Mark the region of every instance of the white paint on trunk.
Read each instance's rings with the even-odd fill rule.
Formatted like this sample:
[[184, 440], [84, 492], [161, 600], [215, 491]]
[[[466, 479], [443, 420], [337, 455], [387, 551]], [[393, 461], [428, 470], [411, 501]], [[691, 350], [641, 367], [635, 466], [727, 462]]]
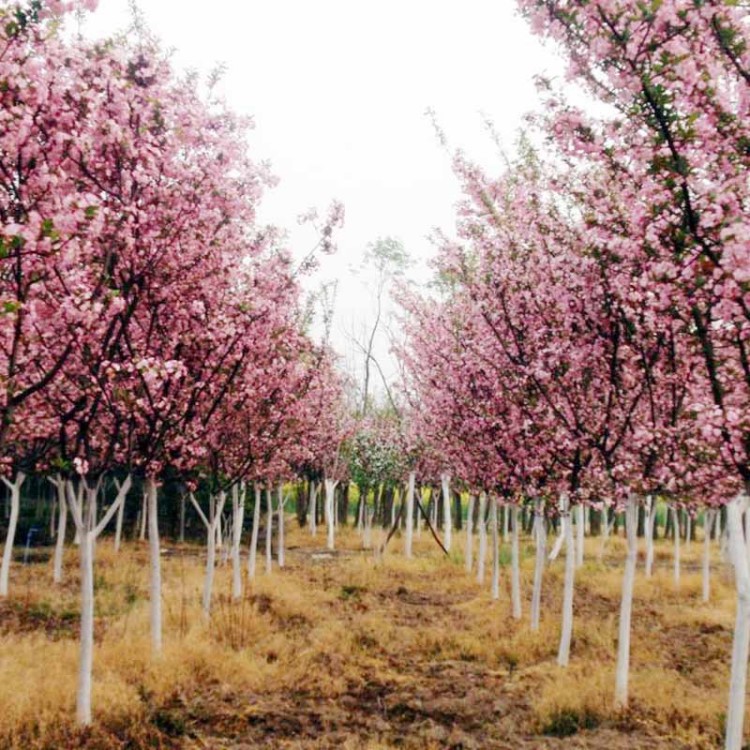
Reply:
[[242, 597], [241, 545], [241, 542], [244, 520], [246, 489], [244, 482], [232, 486], [232, 546], [231, 550], [232, 564], [232, 598], [236, 601]]
[[[78, 494], [74, 491], [72, 482], [65, 483], [70, 511], [79, 534], [79, 548], [81, 607], [79, 641], [79, 667], [76, 706], [76, 715], [79, 725], [89, 725], [92, 720], [91, 695], [94, 639], [94, 545], [96, 540], [123, 503], [131, 484], [131, 479], [129, 475], [119, 488], [115, 501], [98, 523], [96, 523], [96, 495], [100, 485], [92, 489], [85, 484], [85, 480], [81, 479]], [[87, 507], [83, 507], [85, 497]]]
[[558, 665], [567, 666], [569, 662], [573, 625], [573, 605], [575, 562], [575, 548], [571, 520], [569, 516], [569, 500], [566, 494], [563, 501], [564, 510], [566, 553], [561, 635], [558, 656]]
[[325, 514], [327, 530], [327, 550], [335, 550], [335, 520], [334, 516], [335, 496], [335, 489], [339, 481], [327, 478], [324, 480], [325, 494]]
[[48, 479], [55, 487], [58, 500], [58, 521], [55, 550], [53, 564], [53, 581], [56, 585], [62, 583], [63, 577], [63, 569], [64, 549], [67, 526], [67, 516], [68, 514], [64, 479], [57, 475]]
[[279, 568], [285, 568], [285, 530], [284, 523], [285, 519], [284, 515], [285, 511], [286, 499], [283, 493], [283, 483], [279, 482], [277, 490], [278, 514], [278, 544], [277, 557]]
[[413, 523], [414, 503], [415, 481], [415, 472], [411, 471], [408, 476], [408, 486], [405, 511], [406, 511], [405, 526], [405, 540], [404, 553], [407, 558], [413, 557]]
[[627, 708], [628, 700], [628, 686], [630, 655], [630, 647], [632, 604], [637, 558], [637, 540], [638, 504], [635, 497], [631, 495], [628, 500], [625, 515], [627, 546], [627, 553], [623, 579], [618, 638], [618, 644], [615, 689], [615, 705], [619, 708]]
[[495, 600], [499, 598], [499, 535], [497, 505], [497, 500], [494, 498], [490, 498], [490, 526], [492, 538], [492, 568], [491, 591], [491, 597]]
[[272, 552], [273, 509], [272, 492], [269, 486], [266, 489], [266, 522], [265, 551], [266, 565], [265, 570], [266, 574], [271, 574], [273, 565]]
[[444, 528], [443, 545], [448, 552], [451, 552], [452, 536], [451, 498], [450, 491], [450, 475], [446, 473], [442, 473], [441, 479], [443, 502], [444, 524]]
[[537, 500], [535, 504], [535, 516], [534, 520], [536, 545], [535, 554], [535, 564], [531, 611], [531, 630], [536, 632], [539, 628], [541, 604], [541, 594], [546, 552], [546, 533], [544, 511], [544, 504], [542, 500]]
[[746, 685], [749, 653], [750, 649], [750, 566], [748, 562], [748, 542], [744, 539], [741, 516], [746, 504], [746, 498], [739, 496], [730, 502], [727, 507], [727, 521], [731, 558], [735, 572], [737, 603], [732, 655], [729, 698], [726, 722], [725, 750], [741, 750], [742, 744], [746, 693]]
[[654, 556], [654, 544], [653, 539], [654, 533], [654, 527], [656, 516], [656, 509], [653, 496], [648, 494], [645, 503], [645, 524], [646, 546], [645, 573], [646, 577], [651, 577], [653, 568]]
[[[517, 506], [513, 505], [511, 510], [512, 530], [511, 578], [512, 606], [512, 616], [516, 619], [520, 619], [522, 615], [521, 595], [520, 586], [520, 549], [519, 536], [520, 532], [519, 525], [519, 510]], [[508, 511], [508, 506], [506, 506], [506, 515]]]
[[[708, 508], [704, 513], [704, 538], [702, 568], [702, 599], [705, 603], [709, 602], [710, 596], [710, 558], [711, 536], [712, 524], [717, 511]], [[750, 549], [750, 544], [747, 548]]]
[[254, 496], [253, 523], [249, 553], [248, 558], [248, 579], [251, 580], [255, 579], [256, 569], [257, 554], [262, 495], [260, 485], [256, 482], [254, 485]]
[[149, 555], [150, 561], [150, 619], [151, 641], [152, 650], [155, 655], [160, 655], [162, 651], [162, 619], [160, 541], [158, 523], [158, 488], [156, 482], [153, 478], [147, 478], [146, 483], [148, 526]]
[[141, 523], [140, 527], [139, 538], [140, 541], [145, 541], [147, 534], [148, 503], [148, 492], [144, 489], [142, 501], [142, 508], [140, 518]]
[[10, 515], [0, 571], [0, 597], [7, 597], [9, 588], [9, 574], [12, 561], [12, 555], [20, 509], [20, 490], [25, 480], [26, 475], [20, 471], [16, 473], [16, 479], [12, 482], [2, 476], [2, 480], [11, 492], [10, 503]]
[[475, 499], [473, 494], [470, 494], [468, 501], [468, 509], [466, 523], [465, 550], [465, 566], [466, 572], [470, 574], [472, 572], [473, 564], [473, 531], [472, 527], [473, 521], [473, 515]]
[[580, 568], [583, 566], [584, 558], [584, 544], [585, 522], [585, 506], [582, 501], [576, 507], [576, 533], [577, 537], [576, 552], [576, 567]]
[[677, 507], [673, 506], [671, 509], [673, 516], [674, 538], [674, 580], [675, 586], [679, 588], [680, 584], [681, 571], [680, 558], [680, 532], [679, 515]]
[[484, 491], [480, 493], [479, 500], [478, 534], [479, 536], [478, 552], [477, 571], [477, 581], [480, 585], [484, 583], [487, 538], [486, 519], [485, 520], [487, 496]]
[[318, 489], [314, 480], [311, 480], [309, 490], [309, 508], [308, 512], [310, 520], [310, 528], [312, 537], [317, 535], [317, 501]]

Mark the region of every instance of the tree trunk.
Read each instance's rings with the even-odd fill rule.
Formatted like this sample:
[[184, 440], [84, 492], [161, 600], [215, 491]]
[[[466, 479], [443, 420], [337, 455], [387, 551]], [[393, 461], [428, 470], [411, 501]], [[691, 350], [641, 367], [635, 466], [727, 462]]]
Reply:
[[484, 583], [485, 565], [487, 542], [486, 513], [487, 497], [486, 493], [482, 491], [479, 498], [479, 513], [478, 524], [479, 540], [477, 570], [477, 581], [480, 585]]
[[577, 537], [576, 548], [576, 567], [583, 567], [584, 558], [585, 508], [584, 504], [581, 502], [576, 507], [576, 517], [577, 521], [576, 526], [576, 533]]
[[235, 483], [232, 488], [232, 546], [231, 550], [232, 564], [232, 598], [236, 601], [242, 597], [241, 549], [241, 541], [244, 521], [245, 501], [245, 485], [244, 482], [240, 485]]
[[3, 481], [11, 492], [10, 503], [10, 516], [0, 571], [0, 597], [7, 597], [9, 588], [9, 574], [12, 561], [12, 555], [20, 510], [20, 489], [26, 478], [24, 472], [17, 472], [15, 481], [11, 482], [3, 477]]
[[[520, 576], [519, 523], [519, 511], [518, 506], [514, 504], [511, 509], [512, 533], [512, 552], [511, 569], [512, 573], [511, 577], [512, 585], [512, 616], [516, 619], [520, 619], [522, 614], [520, 583]], [[509, 508], [506, 505], [506, 515]]]
[[473, 494], [469, 494], [468, 508], [465, 531], [465, 564], [466, 572], [470, 574], [473, 566], [473, 533], [472, 524], [475, 499]]
[[646, 577], [651, 577], [652, 573], [654, 557], [654, 535], [653, 530], [655, 526], [656, 516], [656, 508], [653, 496], [648, 494], [645, 503], [645, 520], [646, 552], [645, 571]]
[[569, 662], [570, 648], [572, 638], [573, 620], [573, 604], [575, 561], [574, 539], [567, 495], [564, 501], [565, 525], [564, 533], [566, 550], [565, 571], [561, 636], [558, 654], [558, 665], [567, 666]]
[[53, 581], [56, 585], [62, 583], [63, 577], [63, 569], [64, 549], [67, 526], [67, 517], [68, 513], [64, 480], [59, 475], [51, 480], [55, 486], [58, 498], [58, 524], [53, 566]]
[[327, 534], [327, 550], [334, 550], [335, 546], [335, 521], [334, 517], [335, 489], [338, 481], [330, 479], [324, 479], [325, 491], [325, 503]]
[[311, 535], [315, 536], [317, 532], [317, 509], [316, 505], [317, 501], [317, 489], [315, 481], [311, 479], [309, 487], [309, 509]]
[[499, 535], [497, 505], [497, 501], [494, 497], [490, 499], [490, 526], [492, 538], [492, 565], [491, 596], [494, 601], [499, 598]]
[[623, 579], [618, 638], [618, 645], [615, 694], [615, 705], [619, 708], [626, 708], [628, 703], [628, 685], [630, 653], [631, 619], [633, 594], [637, 557], [637, 529], [639, 516], [637, 500], [632, 496], [628, 499], [625, 517], [627, 541], [627, 554]]
[[726, 724], [725, 750], [741, 750], [742, 744], [746, 693], [746, 685], [750, 644], [750, 570], [748, 564], [748, 544], [743, 535], [741, 518], [745, 502], [744, 498], [738, 497], [730, 502], [727, 508], [727, 518], [729, 534], [730, 553], [735, 572], [737, 602], [731, 666], [730, 688]]
[[441, 480], [443, 500], [443, 516], [444, 528], [443, 545], [449, 553], [451, 549], [452, 522], [451, 515], [450, 477], [446, 472], [441, 475]]
[[681, 569], [680, 560], [680, 536], [678, 510], [674, 505], [671, 509], [673, 516], [673, 527], [675, 531], [674, 536], [674, 582], [676, 587], [680, 586]]
[[706, 604], [710, 598], [710, 553], [711, 531], [712, 522], [716, 512], [712, 509], [707, 509], [704, 513], [704, 543], [702, 573], [702, 599]]
[[285, 511], [286, 499], [283, 493], [283, 483], [279, 482], [277, 489], [278, 519], [278, 540], [277, 559], [279, 568], [285, 568]]
[[541, 593], [544, 568], [546, 553], [546, 533], [543, 501], [537, 500], [535, 503], [535, 523], [536, 531], [535, 535], [536, 539], [535, 562], [534, 580], [532, 597], [531, 626], [532, 631], [537, 631], [539, 628], [541, 601]]
[[406, 501], [406, 518], [405, 541], [404, 553], [407, 558], [412, 558], [413, 554], [412, 545], [413, 547], [413, 526], [414, 504], [415, 480], [415, 471], [410, 471], [408, 479], [408, 487]]
[[154, 479], [148, 478], [146, 482], [146, 492], [148, 500], [147, 508], [149, 537], [150, 567], [150, 620], [152, 651], [159, 656], [162, 650], [162, 622], [161, 589], [160, 544], [158, 522], [158, 489]]
[[254, 496], [253, 523], [248, 561], [248, 579], [252, 581], [255, 577], [256, 571], [258, 540], [262, 498], [262, 491], [257, 481], [254, 485]]
[[453, 494], [454, 506], [455, 529], [461, 532], [463, 525], [461, 500], [461, 496], [459, 492], [453, 489], [452, 496]]
[[266, 566], [265, 570], [266, 574], [271, 574], [273, 565], [272, 554], [272, 541], [273, 519], [274, 512], [273, 511], [272, 492], [270, 486], [266, 488], [266, 507], [267, 511], [266, 516], [265, 553], [266, 559]]

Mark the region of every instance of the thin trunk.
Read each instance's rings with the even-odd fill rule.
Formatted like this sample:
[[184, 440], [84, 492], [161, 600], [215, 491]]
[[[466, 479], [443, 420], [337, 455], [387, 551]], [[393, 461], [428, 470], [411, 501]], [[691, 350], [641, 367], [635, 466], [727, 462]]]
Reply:
[[158, 522], [158, 489], [154, 479], [148, 478], [146, 482], [146, 492], [148, 500], [147, 510], [148, 520], [148, 532], [150, 560], [150, 621], [152, 652], [158, 656], [162, 651], [162, 618], [161, 585], [160, 544]]
[[490, 525], [492, 537], [492, 570], [491, 593], [492, 599], [499, 599], [499, 538], [497, 506], [497, 500], [494, 498], [490, 498]]
[[646, 548], [645, 571], [646, 578], [652, 576], [654, 556], [654, 536], [653, 531], [656, 518], [656, 509], [653, 496], [648, 494], [645, 503], [645, 526]]
[[232, 599], [239, 600], [242, 594], [241, 551], [241, 540], [244, 521], [245, 501], [245, 484], [243, 481], [240, 485], [235, 484], [232, 488], [232, 528], [233, 532], [232, 537], [232, 548], [231, 552], [232, 560]]
[[487, 498], [485, 491], [480, 493], [479, 502], [479, 514], [478, 523], [479, 541], [478, 554], [477, 581], [480, 585], [484, 583], [485, 565], [487, 540], [486, 517], [485, 519]]
[[272, 540], [273, 518], [273, 511], [272, 492], [269, 485], [266, 489], [266, 509], [267, 507], [266, 522], [265, 548], [266, 566], [265, 570], [266, 574], [271, 574], [273, 565], [272, 554]]
[[25, 480], [26, 476], [23, 472], [17, 472], [15, 481], [11, 482], [4, 477], [2, 479], [11, 492], [10, 503], [10, 516], [0, 571], [0, 597], [7, 597], [9, 586], [9, 575], [20, 509], [20, 489]]
[[441, 480], [443, 499], [443, 513], [444, 529], [443, 544], [446, 550], [450, 553], [452, 538], [451, 498], [450, 487], [450, 476], [445, 473], [441, 475]]
[[[519, 526], [520, 521], [519, 516], [519, 508], [514, 504], [511, 509], [512, 533], [512, 552], [511, 569], [512, 573], [511, 577], [512, 585], [512, 614], [515, 619], [520, 619], [522, 614], [520, 583], [520, 554], [519, 535], [520, 531]], [[506, 514], [508, 510], [508, 506], [506, 506]]]
[[144, 489], [142, 501], [142, 509], [140, 518], [141, 522], [139, 537], [139, 541], [145, 541], [147, 534], [148, 505], [148, 493]]
[[577, 534], [576, 555], [576, 567], [580, 568], [583, 566], [584, 558], [584, 545], [585, 523], [585, 506], [582, 501], [576, 507], [576, 530]]
[[473, 494], [469, 494], [468, 509], [466, 524], [465, 551], [465, 564], [466, 572], [470, 574], [473, 566], [473, 533], [472, 524], [475, 499]]
[[315, 481], [311, 479], [309, 490], [309, 499], [310, 509], [309, 513], [310, 517], [310, 528], [312, 537], [317, 535], [317, 498], [318, 490]]
[[671, 509], [673, 516], [674, 538], [674, 582], [676, 587], [680, 586], [681, 569], [680, 562], [680, 531], [678, 509], [674, 505]]
[[574, 540], [569, 508], [569, 500], [566, 495], [564, 502], [564, 510], [566, 553], [561, 636], [558, 654], [558, 665], [567, 666], [569, 662], [570, 648], [573, 626], [573, 606], [575, 558]]
[[93, 562], [93, 536], [91, 530], [81, 531], [79, 549], [80, 569], [81, 612], [80, 617], [80, 645], [79, 668], [77, 692], [76, 715], [78, 723], [86, 726], [92, 722], [91, 695], [91, 684], [92, 678], [94, 635], [93, 631], [94, 623], [94, 585]]
[[635, 497], [631, 496], [628, 500], [625, 514], [627, 545], [627, 554], [623, 579], [618, 638], [618, 647], [616, 673], [615, 698], [615, 705], [619, 708], [626, 708], [628, 703], [628, 685], [630, 654], [631, 620], [633, 594], [637, 557], [637, 541], [638, 507]]
[[53, 481], [57, 492], [59, 509], [57, 534], [53, 567], [53, 581], [56, 585], [62, 583], [63, 575], [63, 567], [64, 549], [67, 526], [67, 517], [68, 513], [64, 480], [58, 475]]
[[334, 550], [335, 546], [335, 520], [334, 516], [335, 510], [335, 490], [338, 480], [324, 479], [325, 493], [325, 508], [327, 532], [327, 550]]
[[404, 555], [410, 559], [413, 555], [412, 544], [413, 546], [413, 529], [415, 478], [415, 471], [410, 471], [408, 478], [408, 488], [406, 500], [406, 519], [405, 542]]
[[283, 484], [280, 482], [277, 489], [278, 513], [278, 544], [277, 557], [279, 568], [285, 568], [285, 524], [284, 526], [285, 499], [283, 493]]
[[258, 483], [254, 483], [254, 493], [253, 524], [251, 536], [250, 548], [248, 558], [248, 579], [251, 580], [255, 578], [256, 570], [257, 552], [259, 532], [259, 528], [261, 511], [261, 500], [262, 498], [261, 489]]
[[711, 529], [712, 523], [715, 513], [714, 509], [707, 509], [704, 514], [704, 542], [702, 572], [702, 599], [705, 603], [709, 602], [710, 596], [710, 555]]
[[742, 744], [746, 693], [746, 685], [750, 644], [750, 567], [748, 563], [748, 542], [743, 538], [742, 521], [741, 517], [746, 501], [740, 496], [730, 502], [727, 508], [727, 520], [731, 559], [734, 566], [737, 598], [735, 626], [733, 640], [730, 687], [726, 725], [725, 750], [741, 750]]
[[539, 627], [541, 603], [541, 593], [546, 551], [546, 533], [543, 501], [537, 500], [535, 504], [535, 534], [536, 540], [535, 561], [534, 580], [532, 596], [531, 627], [532, 631], [537, 631]]

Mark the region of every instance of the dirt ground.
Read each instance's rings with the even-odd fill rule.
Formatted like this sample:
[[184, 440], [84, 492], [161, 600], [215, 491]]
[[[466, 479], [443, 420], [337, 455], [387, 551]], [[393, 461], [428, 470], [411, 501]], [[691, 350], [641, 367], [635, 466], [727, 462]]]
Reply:
[[[577, 572], [572, 663], [566, 670], [556, 666], [564, 559], [558, 559], [545, 570], [542, 625], [537, 635], [529, 632], [528, 615], [533, 559], [530, 539], [523, 543], [523, 618], [511, 618], [507, 544], [503, 547], [500, 600], [489, 598], [489, 569], [483, 587], [465, 572], [461, 554], [463, 535], [458, 533], [451, 559], [445, 559], [423, 532], [414, 561], [404, 560], [396, 537], [382, 559], [363, 549], [354, 531], [345, 531], [334, 554], [322, 550], [323, 539], [292, 528], [285, 569], [259, 575], [239, 604], [229, 601], [229, 566], [219, 567], [211, 625], [201, 623], [198, 605], [202, 571], [199, 547], [170, 548], [165, 555], [165, 640], [172, 645], [157, 664], [147, 655], [146, 548], [133, 543], [116, 557], [103, 541], [97, 553], [97, 654], [95, 658], [95, 726], [80, 733], [69, 719], [74, 698], [77, 616], [75, 555], [71, 552], [65, 586], [58, 592], [49, 585], [49, 564], [41, 553], [36, 563], [14, 570], [14, 595], [0, 606], [0, 701], [4, 700], [2, 683], [21, 677], [16, 690], [40, 691], [41, 709], [8, 693], [9, 711], [0, 721], [0, 746], [16, 748], [159, 748], [247, 750], [254, 748], [444, 748], [463, 749], [589, 748], [597, 750], [719, 748], [731, 650], [733, 599], [729, 572], [715, 548], [712, 603], [700, 602], [699, 542], [683, 552], [683, 574], [678, 588], [673, 579], [670, 542], [659, 543], [655, 576], [647, 581], [640, 566], [635, 599], [630, 708], [619, 712], [612, 707], [623, 541], [614, 538], [600, 560], [600, 541], [587, 539], [586, 562]], [[48, 693], [38, 663], [59, 656], [61, 690]]]

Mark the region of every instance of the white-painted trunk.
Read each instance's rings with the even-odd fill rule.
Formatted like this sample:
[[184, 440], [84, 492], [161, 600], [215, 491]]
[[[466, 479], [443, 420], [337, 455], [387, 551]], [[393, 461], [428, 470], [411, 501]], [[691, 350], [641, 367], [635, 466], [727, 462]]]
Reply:
[[12, 561], [12, 555], [20, 509], [20, 489], [25, 480], [25, 474], [22, 472], [17, 472], [15, 480], [11, 482], [3, 477], [3, 481], [11, 492], [10, 503], [10, 514], [8, 527], [0, 571], [0, 597], [7, 597], [9, 588], [9, 574]]
[[535, 504], [535, 520], [534, 518], [536, 547], [535, 552], [535, 564], [531, 611], [531, 630], [536, 632], [539, 628], [541, 604], [541, 596], [542, 584], [546, 553], [546, 533], [544, 511], [544, 505], [541, 500], [537, 500]]
[[139, 538], [140, 541], [145, 541], [147, 536], [148, 504], [148, 492], [144, 489], [142, 501], [142, 508], [140, 518], [141, 523], [140, 527]]
[[309, 490], [309, 509], [308, 513], [310, 520], [310, 528], [312, 537], [317, 535], [317, 500], [318, 490], [315, 482], [311, 479]]
[[619, 708], [627, 708], [628, 700], [628, 686], [630, 655], [630, 647], [632, 604], [637, 558], [637, 540], [638, 506], [635, 496], [628, 499], [625, 516], [627, 543], [627, 554], [623, 579], [618, 638], [618, 644], [615, 689], [615, 705]]
[[53, 581], [56, 585], [62, 583], [63, 577], [63, 569], [64, 549], [67, 526], [67, 517], [68, 513], [67, 506], [64, 480], [59, 476], [49, 480], [55, 485], [58, 502], [58, 522], [53, 567]]
[[490, 498], [490, 524], [492, 539], [492, 566], [491, 595], [492, 599], [499, 599], [499, 535], [497, 505], [497, 500], [494, 498]]
[[283, 484], [280, 482], [277, 489], [278, 513], [278, 544], [277, 557], [279, 568], [285, 568], [285, 530], [284, 523], [285, 519], [284, 515], [285, 511], [285, 499], [283, 493]]
[[576, 550], [576, 567], [582, 567], [584, 560], [584, 544], [585, 522], [585, 505], [581, 502], [576, 507], [576, 533], [577, 537]]
[[676, 587], [680, 586], [681, 571], [680, 558], [680, 529], [678, 508], [672, 506], [671, 510], [673, 515], [674, 535], [674, 582]]
[[77, 691], [76, 714], [78, 723], [82, 725], [89, 725], [92, 720], [91, 698], [94, 636], [93, 630], [94, 622], [94, 583], [93, 560], [93, 533], [89, 530], [81, 531], [79, 548], [80, 566], [81, 607], [80, 624], [80, 644], [79, 669]]
[[[520, 586], [520, 568], [519, 515], [517, 506], [513, 505], [511, 510], [512, 530], [511, 573], [512, 611], [512, 616], [516, 619], [520, 619], [522, 615], [521, 595]], [[509, 508], [506, 505], [506, 515]]]
[[704, 540], [702, 570], [702, 598], [703, 602], [708, 602], [710, 598], [710, 554], [712, 521], [716, 512], [712, 509], [707, 509], [704, 514]]
[[245, 506], [245, 487], [244, 482], [240, 485], [235, 484], [232, 488], [232, 548], [231, 552], [232, 560], [232, 599], [239, 600], [242, 596], [241, 546]]
[[510, 506], [506, 504], [503, 508], [503, 539], [504, 543], [508, 543], [510, 539]]
[[575, 562], [575, 548], [571, 520], [569, 514], [569, 500], [565, 496], [564, 503], [565, 537], [566, 549], [565, 572], [561, 635], [558, 656], [558, 665], [563, 666], [568, 666], [573, 626], [573, 605]]
[[472, 527], [473, 521], [473, 514], [475, 499], [473, 494], [469, 494], [468, 509], [466, 524], [465, 551], [465, 564], [466, 572], [470, 574], [472, 572], [473, 564], [473, 531]]
[[125, 503], [123, 502], [120, 506], [116, 516], [116, 520], [114, 544], [114, 552], [119, 552], [121, 545]]
[[726, 722], [725, 750], [741, 750], [742, 745], [746, 693], [746, 685], [749, 653], [750, 649], [750, 567], [748, 563], [748, 544], [743, 535], [741, 515], [746, 504], [745, 498], [741, 496], [731, 501], [727, 507], [727, 520], [731, 559], [734, 566], [737, 598], [735, 626], [733, 640], [729, 698]]
[[158, 523], [158, 489], [154, 478], [147, 478], [146, 483], [149, 552], [150, 562], [150, 623], [152, 651], [156, 655], [160, 655], [162, 651], [162, 619], [160, 541]]
[[406, 511], [405, 526], [405, 540], [404, 553], [407, 558], [413, 557], [413, 526], [415, 479], [415, 471], [410, 471], [408, 478], [408, 486], [405, 511]]
[[273, 509], [272, 494], [270, 487], [266, 487], [266, 525], [265, 548], [266, 565], [265, 570], [266, 574], [271, 574], [273, 565], [272, 552]]
[[[686, 551], [690, 549], [691, 545], [692, 527], [692, 517], [690, 513], [686, 511], [686, 534], [685, 547]], [[748, 519], [745, 524], [746, 526], [746, 530], [750, 530], [750, 519]]]
[[253, 525], [251, 533], [251, 539], [248, 560], [248, 579], [251, 580], [255, 579], [260, 518], [261, 514], [261, 504], [262, 498], [261, 489], [258, 483], [254, 484], [254, 498], [255, 500], [253, 512]]
[[451, 505], [450, 482], [450, 475], [443, 473], [441, 476], [442, 494], [443, 500], [444, 528], [443, 544], [446, 550], [450, 553], [452, 542], [452, 528]]
[[656, 510], [654, 500], [652, 495], [647, 495], [645, 503], [645, 524], [646, 546], [645, 571], [646, 577], [651, 577], [653, 568], [654, 552], [653, 534], [656, 515]]
[[334, 550], [335, 546], [335, 520], [334, 516], [335, 496], [335, 489], [338, 481], [330, 479], [324, 479], [325, 495], [325, 513], [327, 529], [327, 550]]
[[484, 583], [486, 554], [487, 548], [487, 539], [486, 518], [485, 520], [487, 496], [484, 491], [480, 493], [479, 500], [478, 535], [479, 536], [478, 545], [477, 577], [477, 581], [480, 585]]
[[608, 507], [603, 504], [601, 512], [601, 540], [598, 557], [600, 562], [603, 560], [609, 537], [610, 531]]

